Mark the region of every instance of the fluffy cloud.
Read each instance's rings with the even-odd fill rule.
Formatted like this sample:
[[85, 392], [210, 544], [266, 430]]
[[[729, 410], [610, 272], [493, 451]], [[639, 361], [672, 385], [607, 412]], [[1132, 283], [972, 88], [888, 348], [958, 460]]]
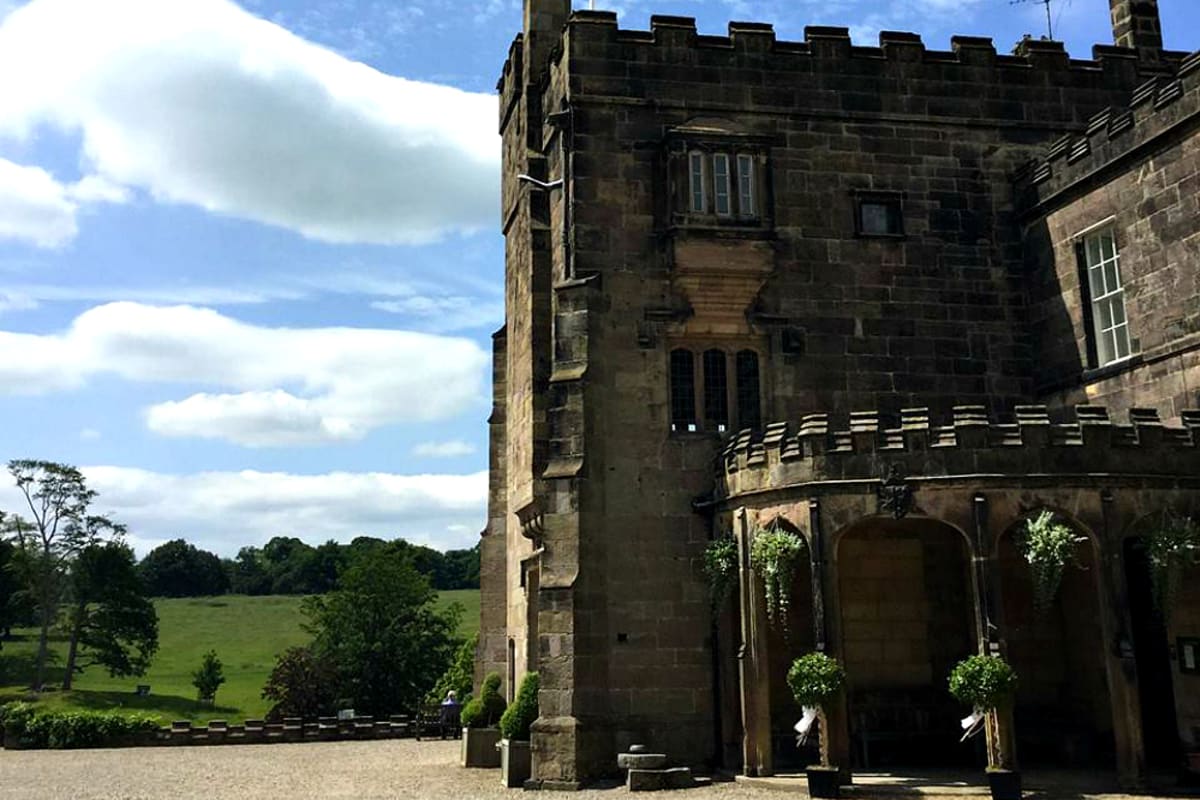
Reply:
[[[162, 201], [188, 204], [289, 229], [328, 242], [418, 243], [493, 225], [498, 194], [499, 148], [495, 127], [496, 97], [388, 76], [308, 42], [226, 0], [108, 0], [35, 0], [6, 16], [0, 24], [0, 74], [22, 78], [0, 82], [0, 134], [27, 136], [44, 124], [81, 133], [86, 188], [140, 187]], [[33, 241], [53, 245], [71, 238], [70, 214], [60, 207]]]
[[442, 442], [425, 442], [415, 445], [412, 450], [413, 455], [426, 457], [447, 458], [468, 455], [475, 452], [475, 447], [469, 443], [461, 440], [454, 440]]
[[0, 158], [0, 239], [20, 239], [41, 247], [53, 248], [59, 247], [73, 239], [77, 232], [76, 216], [77, 205], [68, 195], [66, 188], [45, 171], [39, 168], [19, 165]]
[[[128, 525], [134, 547], [142, 554], [163, 541], [179, 537], [229, 557], [242, 545], [259, 544], [276, 535], [296, 536], [315, 545], [330, 538], [345, 542], [360, 534], [388, 538], [398, 536], [442, 549], [473, 546], [476, 533], [483, 527], [486, 511], [487, 473], [459, 475], [410, 475], [338, 472], [315, 475], [249, 471], [170, 474], [113, 466], [81, 467], [91, 488], [99, 493], [94, 509]], [[15, 489], [0, 485], [0, 509], [19, 511], [20, 501]]]
[[396, 422], [433, 420], [453, 416], [481, 398], [488, 356], [471, 340], [395, 330], [347, 328], [295, 329], [249, 325], [208, 309], [187, 306], [159, 307], [126, 302], [98, 306], [79, 315], [65, 332], [54, 334], [0, 333], [0, 392], [29, 394], [80, 387], [95, 375], [114, 375], [133, 381], [178, 383], [234, 390], [227, 393], [201, 393], [148, 408], [147, 425], [165, 435], [219, 438], [250, 446], [290, 445], [356, 439], [378, 426]]

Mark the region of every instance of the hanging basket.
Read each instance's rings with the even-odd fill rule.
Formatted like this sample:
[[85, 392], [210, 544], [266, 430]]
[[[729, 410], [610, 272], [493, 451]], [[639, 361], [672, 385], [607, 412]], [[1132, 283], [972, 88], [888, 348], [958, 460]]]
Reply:
[[806, 548], [804, 541], [796, 534], [775, 528], [758, 529], [751, 543], [751, 564], [763, 583], [767, 616], [769, 621], [786, 629], [792, 582], [795, 564]]

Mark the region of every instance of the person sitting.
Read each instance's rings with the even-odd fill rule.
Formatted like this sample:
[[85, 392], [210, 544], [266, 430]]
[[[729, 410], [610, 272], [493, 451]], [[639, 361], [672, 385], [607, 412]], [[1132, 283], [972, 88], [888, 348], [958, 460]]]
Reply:
[[440, 707], [440, 724], [442, 729], [441, 733], [444, 738], [448, 731], [453, 737], [459, 734], [461, 706], [458, 701], [456, 691], [449, 690]]

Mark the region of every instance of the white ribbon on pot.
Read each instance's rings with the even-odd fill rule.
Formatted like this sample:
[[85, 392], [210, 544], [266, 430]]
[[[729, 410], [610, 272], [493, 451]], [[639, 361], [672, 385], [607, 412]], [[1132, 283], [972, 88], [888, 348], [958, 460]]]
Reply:
[[802, 710], [802, 718], [793, 726], [798, 735], [798, 744], [803, 744], [810, 732], [818, 714], [818, 708], [805, 706]]
[[975, 709], [972, 714], [964, 718], [960, 721], [960, 725], [965, 732], [960, 741], [964, 741], [982, 730], [982, 724], [986, 717], [986, 712], [980, 709]]

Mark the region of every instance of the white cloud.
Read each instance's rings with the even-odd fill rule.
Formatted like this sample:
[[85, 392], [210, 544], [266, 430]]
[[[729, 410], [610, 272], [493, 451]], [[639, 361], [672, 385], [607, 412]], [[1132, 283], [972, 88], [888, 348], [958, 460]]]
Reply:
[[[46, 248], [60, 247], [73, 239], [77, 233], [76, 215], [77, 205], [69, 196], [66, 187], [57, 181], [46, 171], [37, 167], [23, 166], [0, 158], [0, 239], [19, 239]], [[0, 74], [16, 74], [4, 71], [0, 66]]]
[[415, 445], [412, 449], [413, 455], [418, 456], [441, 458], [457, 457], [471, 454], [475, 452], [475, 447], [470, 443], [460, 440], [452, 440], [441, 442], [425, 442]]
[[[345, 542], [360, 534], [388, 538], [396, 536], [443, 549], [473, 546], [476, 532], [482, 528], [486, 514], [487, 472], [451, 475], [334, 472], [315, 475], [252, 471], [169, 474], [116, 466], [81, 466], [90, 487], [99, 493], [93, 509], [128, 525], [132, 542], [141, 555], [164, 540], [180, 537], [225, 556], [233, 556], [241, 545], [260, 545], [275, 535], [295, 536], [314, 544], [330, 539]], [[0, 509], [19, 509], [17, 491], [5, 484], [0, 485]]]
[[[498, 195], [499, 152], [495, 96], [388, 76], [308, 42], [224, 0], [108, 0], [34, 0], [0, 22], [0, 74], [22, 78], [0, 82], [0, 134], [27, 136], [46, 124], [81, 133], [86, 186], [138, 187], [164, 202], [184, 203], [297, 231], [308, 237], [330, 242], [418, 243], [493, 225]], [[59, 244], [72, 236], [61, 208], [57, 225], [41, 236]]]
[[0, 313], [8, 311], [19, 311], [30, 310], [40, 307], [37, 299], [27, 294], [22, 292], [0, 289]]
[[487, 355], [471, 340], [396, 330], [349, 328], [270, 328], [246, 324], [209, 309], [186, 306], [158, 307], [126, 302], [98, 306], [79, 315], [65, 332], [54, 334], [0, 333], [0, 392], [34, 394], [80, 387], [95, 375], [115, 375], [131, 381], [177, 383], [234, 390], [223, 394], [198, 393], [184, 399], [151, 406], [146, 412], [149, 428], [165, 435], [219, 438], [250, 446], [287, 445], [356, 439], [375, 427], [398, 422], [432, 420], [452, 416], [482, 398]]

